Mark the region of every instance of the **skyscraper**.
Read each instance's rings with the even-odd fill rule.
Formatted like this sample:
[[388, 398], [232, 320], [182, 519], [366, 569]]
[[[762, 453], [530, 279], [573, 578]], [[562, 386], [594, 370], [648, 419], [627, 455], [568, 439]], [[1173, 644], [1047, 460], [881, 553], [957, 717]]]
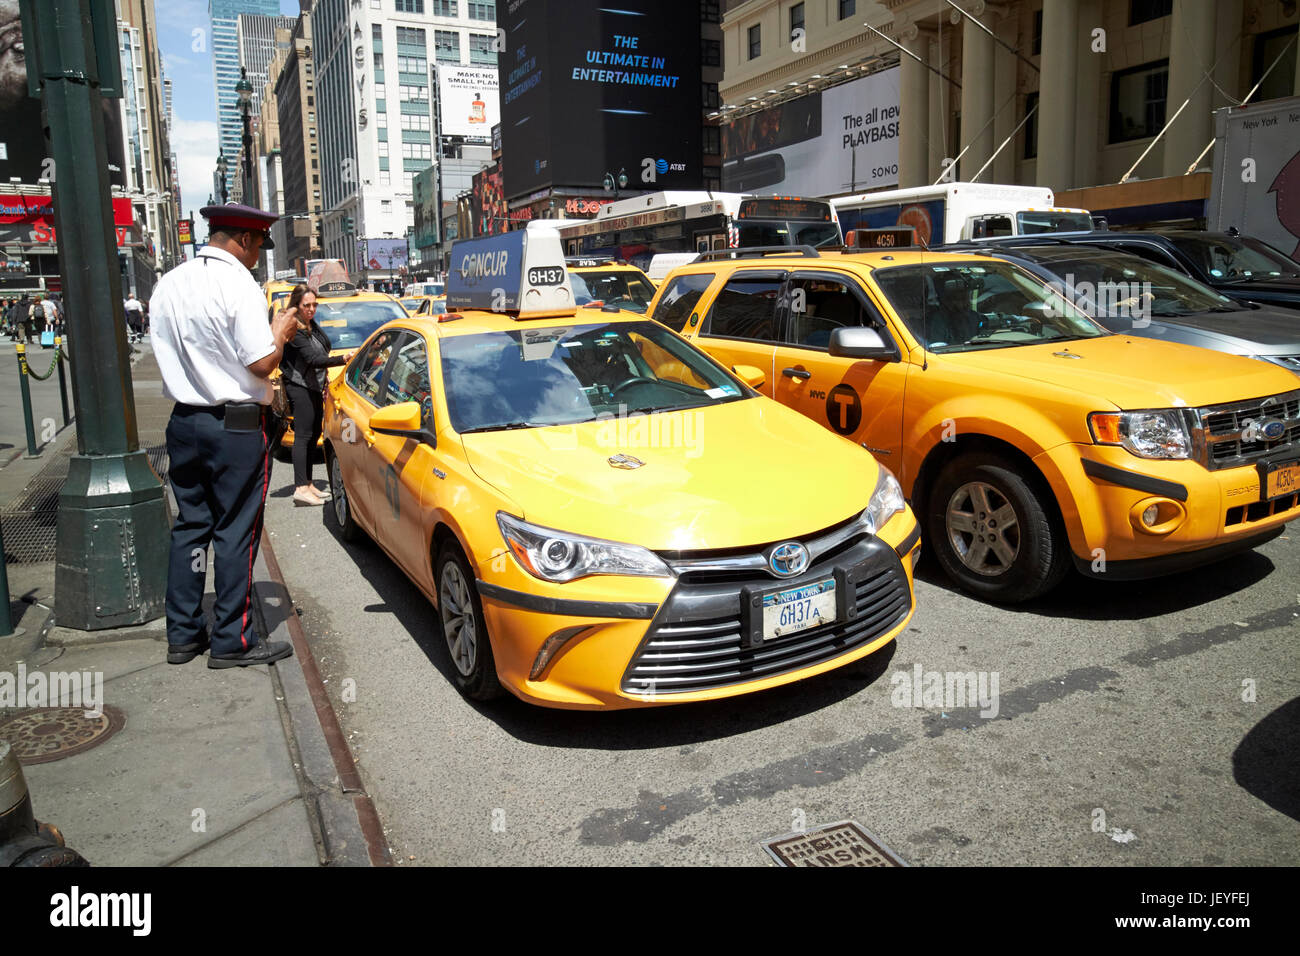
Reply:
[[239, 154], [242, 143], [242, 125], [235, 86], [240, 77], [240, 54], [237, 21], [241, 13], [279, 17], [281, 0], [209, 0], [209, 9], [220, 147], [232, 165]]

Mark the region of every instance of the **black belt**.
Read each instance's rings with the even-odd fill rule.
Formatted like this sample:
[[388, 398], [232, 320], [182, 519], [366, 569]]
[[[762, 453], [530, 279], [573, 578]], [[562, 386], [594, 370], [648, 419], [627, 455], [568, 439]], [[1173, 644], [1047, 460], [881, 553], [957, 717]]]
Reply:
[[206, 406], [192, 405], [178, 402], [176, 406], [177, 410], [187, 414], [200, 413], [209, 414], [224, 421], [225, 430], [238, 431], [253, 431], [262, 429], [266, 406], [256, 402], [229, 402], [214, 406]]

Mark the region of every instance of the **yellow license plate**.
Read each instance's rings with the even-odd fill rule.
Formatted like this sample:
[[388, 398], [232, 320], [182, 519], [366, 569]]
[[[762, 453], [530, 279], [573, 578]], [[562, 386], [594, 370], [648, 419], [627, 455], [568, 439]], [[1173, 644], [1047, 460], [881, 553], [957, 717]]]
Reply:
[[1267, 478], [1265, 498], [1270, 499], [1300, 493], [1300, 463], [1283, 466], [1268, 473]]

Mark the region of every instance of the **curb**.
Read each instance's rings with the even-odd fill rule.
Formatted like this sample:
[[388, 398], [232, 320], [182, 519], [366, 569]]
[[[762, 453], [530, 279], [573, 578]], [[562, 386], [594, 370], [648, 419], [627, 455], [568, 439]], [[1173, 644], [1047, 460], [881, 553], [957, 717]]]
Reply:
[[[327, 692], [269, 540], [264, 533], [254, 571], [258, 613], [263, 617], [263, 628], [268, 640], [290, 640], [295, 654], [272, 667], [291, 751], [314, 830], [319, 833], [322, 864], [332, 866], [389, 866], [393, 863], [377, 810], [362, 781]], [[279, 610], [279, 620], [269, 620], [267, 614]]]

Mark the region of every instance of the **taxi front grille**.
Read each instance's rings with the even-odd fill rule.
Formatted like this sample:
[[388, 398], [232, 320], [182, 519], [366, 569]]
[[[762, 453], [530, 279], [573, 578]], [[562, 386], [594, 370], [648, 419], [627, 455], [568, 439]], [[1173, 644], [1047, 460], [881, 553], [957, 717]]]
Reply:
[[1266, 501], [1259, 501], [1227, 509], [1226, 516], [1224, 524], [1225, 528], [1264, 520], [1282, 515], [1300, 507], [1300, 494], [1294, 494]]
[[745, 639], [746, 624], [740, 595], [746, 585], [768, 591], [775, 585], [769, 576], [754, 576], [750, 582], [725, 581], [680, 582], [664, 605], [623, 676], [623, 692], [658, 696], [712, 690], [783, 674], [840, 657], [888, 632], [907, 616], [913, 605], [906, 574], [897, 555], [886, 545], [874, 539], [860, 544], [777, 587], [791, 587], [832, 576], [837, 568], [849, 570], [853, 614], [831, 624], [750, 646]]
[[[1300, 392], [1290, 392], [1272, 398], [1207, 407], [1198, 411], [1200, 425], [1197, 444], [1201, 463], [1211, 470], [1219, 470], [1249, 464], [1276, 453], [1292, 449], [1300, 453]], [[1277, 440], [1267, 441], [1257, 434], [1255, 427], [1258, 423], [1273, 419], [1280, 420], [1284, 426], [1283, 434]]]

